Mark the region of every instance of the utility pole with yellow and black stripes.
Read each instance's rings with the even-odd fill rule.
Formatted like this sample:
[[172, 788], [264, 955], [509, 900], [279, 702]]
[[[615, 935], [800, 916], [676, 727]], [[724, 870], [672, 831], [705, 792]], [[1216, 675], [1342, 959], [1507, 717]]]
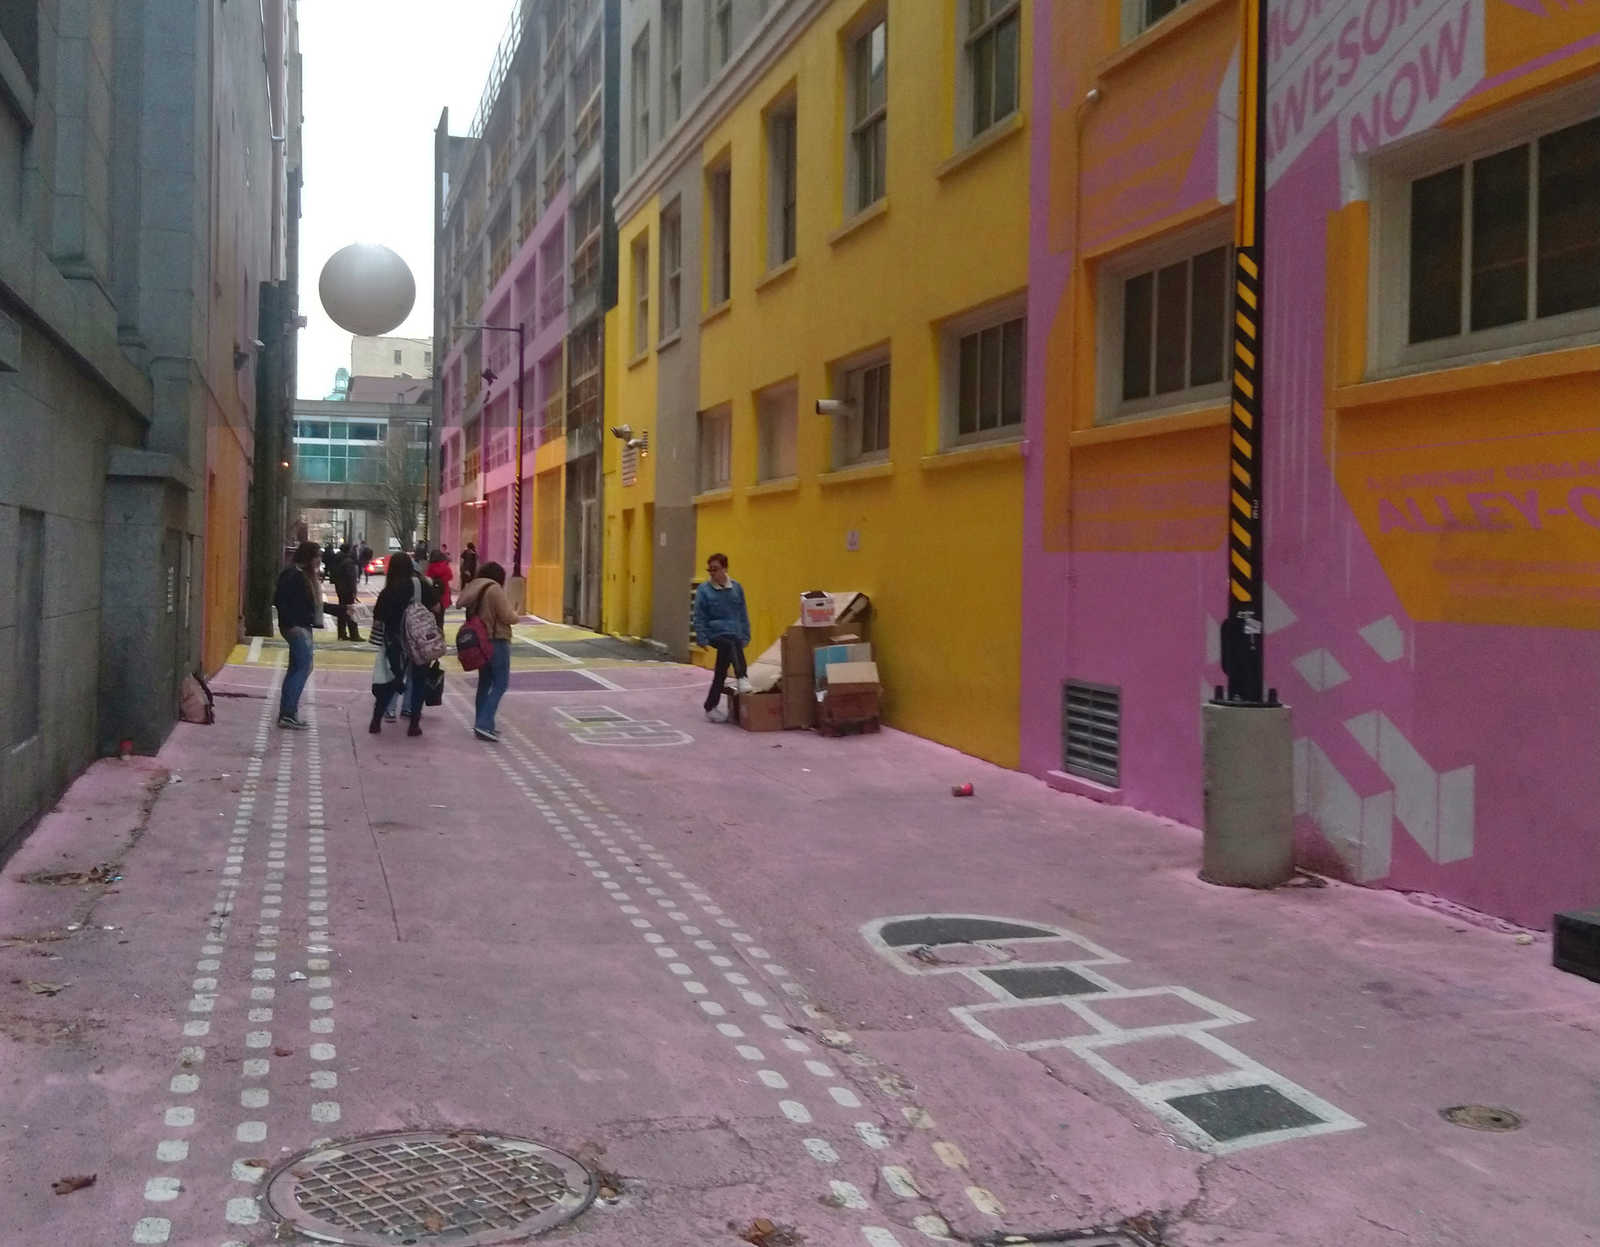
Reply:
[[1263, 413], [1265, 271], [1268, 0], [1240, 0], [1238, 180], [1236, 199], [1227, 522], [1227, 613], [1221, 628], [1221, 660], [1227, 684], [1204, 709], [1205, 825], [1202, 876], [1213, 883], [1271, 888], [1293, 875], [1293, 777], [1291, 716], [1265, 681], [1263, 541]]

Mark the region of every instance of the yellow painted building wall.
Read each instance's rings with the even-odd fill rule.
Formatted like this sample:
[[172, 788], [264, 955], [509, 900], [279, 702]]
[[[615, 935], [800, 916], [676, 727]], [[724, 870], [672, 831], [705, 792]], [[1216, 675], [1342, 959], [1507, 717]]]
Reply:
[[[730, 161], [733, 253], [730, 303], [706, 315], [703, 274], [699, 409], [732, 404], [732, 488], [697, 503], [697, 563], [717, 549], [726, 552], [748, 598], [757, 653], [796, 617], [799, 593], [810, 588], [865, 591], [876, 604], [873, 632], [889, 723], [1005, 765], [1017, 763], [1023, 480], [1022, 446], [1017, 442], [941, 452], [941, 322], [1027, 290], [1031, 5], [1024, 5], [1018, 114], [957, 154], [957, 36], [955, 7], [918, 0], [889, 0], [887, 198], [849, 222], [845, 218], [848, 41], [861, 8], [844, 2], [825, 11], [706, 139], [701, 156], [707, 168]], [[891, 356], [890, 454], [888, 463], [834, 472], [831, 418], [814, 414], [815, 399], [830, 395], [830, 364], [886, 344]], [[798, 107], [797, 259], [767, 274], [767, 162], [763, 109], [792, 91]], [[791, 377], [798, 382], [797, 479], [757, 486], [756, 393]], [[625, 228], [620, 255], [628, 257], [631, 232], [656, 218], [653, 204]]]
[[559, 622], [563, 617], [563, 569], [565, 494], [565, 438], [558, 438], [540, 446], [535, 455], [532, 489], [532, 535], [528, 585], [528, 610], [542, 618]]
[[[608, 313], [606, 331], [606, 406], [608, 426], [630, 425], [635, 436], [647, 436], [652, 448], [657, 445], [657, 364], [654, 344], [659, 336], [658, 229], [659, 200], [653, 197], [636, 215], [619, 227], [619, 295], [617, 307]], [[604, 631], [625, 636], [649, 636], [652, 630], [651, 592], [653, 583], [655, 478], [653, 453], [640, 454], [632, 480], [626, 483], [622, 470], [624, 442], [608, 433], [604, 436], [605, 564], [602, 612]], [[649, 300], [646, 332], [643, 343], [637, 341], [635, 317], [641, 272], [648, 284]], [[642, 247], [642, 270], [635, 265], [636, 247]]]
[[246, 556], [247, 506], [250, 495], [252, 470], [245, 449], [231, 429], [214, 421], [208, 432], [206, 495], [206, 524], [201, 565], [191, 568], [191, 575], [203, 577], [203, 618], [201, 622], [201, 662], [206, 675], [214, 675], [225, 663], [242, 634], [243, 569]]

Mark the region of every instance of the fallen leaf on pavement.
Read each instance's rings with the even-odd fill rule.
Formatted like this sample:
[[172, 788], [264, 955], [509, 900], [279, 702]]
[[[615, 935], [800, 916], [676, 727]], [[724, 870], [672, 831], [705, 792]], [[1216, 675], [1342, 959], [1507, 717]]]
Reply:
[[431, 1232], [441, 1232], [445, 1226], [445, 1218], [437, 1212], [429, 1212], [420, 1219], [424, 1228]]
[[62, 991], [69, 984], [30, 980], [25, 983], [29, 991], [35, 994], [53, 996]]
[[279, 1057], [288, 1057], [294, 1055], [294, 1050], [283, 1047], [276, 1047], [273, 1054]]
[[97, 1179], [96, 1174], [63, 1177], [52, 1183], [52, 1190], [59, 1195], [64, 1195], [94, 1185]]
[[246, 1166], [265, 1169], [270, 1167], [270, 1163], [267, 1159], [258, 1157], [243, 1159], [240, 1163]]

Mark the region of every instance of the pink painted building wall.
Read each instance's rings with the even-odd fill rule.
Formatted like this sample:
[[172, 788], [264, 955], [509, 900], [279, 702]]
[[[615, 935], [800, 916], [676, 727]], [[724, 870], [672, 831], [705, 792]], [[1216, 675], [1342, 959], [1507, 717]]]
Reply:
[[[513, 333], [484, 333], [475, 356], [472, 334], [463, 335], [444, 359], [444, 464], [440, 498], [440, 535], [454, 553], [475, 540], [481, 561], [498, 560], [511, 569], [516, 406], [517, 336]], [[524, 560], [530, 557], [533, 524], [531, 492], [535, 455], [542, 438], [540, 414], [563, 373], [540, 364], [560, 359], [567, 332], [565, 231], [569, 193], [564, 185], [553, 197], [484, 300], [484, 324], [524, 325]], [[497, 380], [484, 381], [472, 404], [464, 402], [469, 371], [492, 370]], [[468, 477], [463, 469], [475, 445], [482, 480]], [[467, 445], [469, 432], [477, 433], [474, 445]]]
[[[1592, 223], [1600, 189], [1600, 69], [1600, 4], [1540, 0], [1272, 0], [1265, 382], [1267, 678], [1294, 708], [1298, 855], [1305, 864], [1359, 881], [1433, 893], [1541, 927], [1556, 909], [1600, 903], [1600, 535], [1600, 253]], [[1215, 636], [1225, 604], [1226, 406], [1206, 384], [1180, 388], [1169, 402], [1127, 399], [1141, 276], [1187, 263], [1188, 324], [1200, 324], [1201, 255], [1232, 237], [1238, 12], [1227, 0], [1192, 0], [1146, 31], [1124, 31], [1121, 4], [1105, 0], [1098, 27], [1039, 4], [1034, 101], [1024, 611], [1023, 766], [1066, 789], [1199, 824], [1202, 816], [1200, 705], [1221, 680]], [[1120, 691], [1120, 772], [1096, 781], [1064, 768], [1062, 686], [1074, 679]], [[1431, 336], [1418, 323], [1449, 289], [1434, 271], [1460, 228], [1460, 332]], [[1514, 298], [1526, 282], [1526, 312], [1494, 325], [1495, 298]], [[1162, 311], [1151, 312], [1160, 377]], [[1494, 205], [1522, 227], [1495, 229]]]

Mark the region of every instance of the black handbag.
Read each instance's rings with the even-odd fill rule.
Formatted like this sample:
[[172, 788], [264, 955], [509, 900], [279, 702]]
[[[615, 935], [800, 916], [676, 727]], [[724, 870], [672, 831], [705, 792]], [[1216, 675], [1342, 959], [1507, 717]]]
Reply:
[[435, 661], [424, 672], [424, 702], [426, 706], [435, 707], [442, 705], [445, 686], [445, 675], [439, 663]]

